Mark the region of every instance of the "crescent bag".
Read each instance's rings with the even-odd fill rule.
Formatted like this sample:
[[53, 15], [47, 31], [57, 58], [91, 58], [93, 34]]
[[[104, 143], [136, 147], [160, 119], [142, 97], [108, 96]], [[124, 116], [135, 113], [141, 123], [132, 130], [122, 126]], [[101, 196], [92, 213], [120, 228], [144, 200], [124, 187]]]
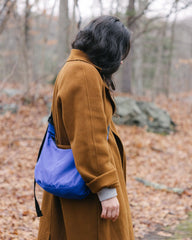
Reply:
[[[77, 171], [72, 151], [72, 149], [64, 149], [58, 148], [55, 142], [55, 131], [53, 123], [52, 115], [49, 117], [47, 130], [46, 132], [40, 148], [35, 168], [34, 187], [34, 194], [36, 211], [38, 217], [43, 216], [39, 206], [38, 202], [36, 198], [35, 189], [36, 183], [46, 191], [54, 195], [68, 199], [83, 199], [87, 197], [90, 193], [89, 189], [86, 185], [79, 172]], [[109, 128], [108, 126], [108, 131], [107, 138], [108, 140]]]

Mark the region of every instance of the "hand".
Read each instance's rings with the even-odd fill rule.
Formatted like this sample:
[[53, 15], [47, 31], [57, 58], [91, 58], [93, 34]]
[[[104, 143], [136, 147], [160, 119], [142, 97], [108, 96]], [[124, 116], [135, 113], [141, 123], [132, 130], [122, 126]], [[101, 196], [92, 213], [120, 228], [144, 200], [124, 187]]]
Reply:
[[113, 197], [113, 198], [102, 201], [101, 200], [102, 209], [101, 218], [108, 219], [112, 220], [113, 222], [116, 221], [119, 215], [119, 202], [117, 198], [118, 197]]

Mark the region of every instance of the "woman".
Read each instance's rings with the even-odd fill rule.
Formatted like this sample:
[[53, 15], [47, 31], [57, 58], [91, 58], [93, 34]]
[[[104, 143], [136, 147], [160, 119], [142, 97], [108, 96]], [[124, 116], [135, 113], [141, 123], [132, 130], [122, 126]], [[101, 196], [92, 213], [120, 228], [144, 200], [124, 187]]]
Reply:
[[57, 197], [44, 191], [42, 206], [43, 217], [41, 217], [38, 239], [43, 240], [51, 239], [52, 240], [133, 240], [134, 238], [125, 181], [126, 175], [126, 159], [122, 143], [118, 134], [112, 121], [112, 116], [115, 110], [115, 105], [110, 94], [110, 89], [115, 89], [112, 79], [112, 74], [117, 71], [121, 63], [127, 56], [130, 48], [130, 35], [127, 29], [116, 17], [108, 16], [101, 16], [88, 24], [83, 30], [78, 33], [76, 38], [72, 45], [72, 51], [66, 63], [59, 73], [55, 85], [52, 106], [52, 112], [56, 135], [56, 142], [59, 148], [72, 148], [76, 166], [83, 179], [91, 191], [91, 194], [86, 198], [82, 200], [66, 199]]

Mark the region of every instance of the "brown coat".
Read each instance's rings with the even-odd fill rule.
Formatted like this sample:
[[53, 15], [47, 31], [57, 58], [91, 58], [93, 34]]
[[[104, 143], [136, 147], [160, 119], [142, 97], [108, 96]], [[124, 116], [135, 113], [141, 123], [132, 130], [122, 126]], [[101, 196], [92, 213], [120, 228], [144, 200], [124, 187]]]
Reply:
[[[65, 148], [72, 148], [76, 166], [92, 193], [85, 200], [70, 200], [57, 197], [44, 191], [42, 206], [43, 218], [41, 216], [38, 240], [134, 240], [132, 224], [125, 181], [126, 171], [126, 159], [122, 144], [118, 134], [112, 121], [112, 115], [115, 109], [115, 105], [111, 97], [109, 89], [100, 76], [98, 71], [98, 67], [93, 65], [82, 51], [73, 49], [66, 63], [59, 73], [55, 84], [52, 107], [52, 111], [56, 134], [56, 139], [58, 147]], [[104, 187], [116, 187], [120, 206], [120, 215], [117, 221], [105, 220], [100, 218], [101, 210], [101, 206], [96, 193]], [[107, 140], [107, 126], [110, 125], [109, 139]]]

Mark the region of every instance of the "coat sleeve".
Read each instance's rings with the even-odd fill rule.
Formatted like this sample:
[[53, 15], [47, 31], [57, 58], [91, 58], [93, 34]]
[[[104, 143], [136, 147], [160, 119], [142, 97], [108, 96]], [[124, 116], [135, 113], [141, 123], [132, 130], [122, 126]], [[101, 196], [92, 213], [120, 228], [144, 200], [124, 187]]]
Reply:
[[90, 64], [80, 62], [74, 63], [68, 63], [67, 73], [64, 75], [60, 85], [58, 94], [62, 112], [62, 117], [66, 132], [70, 142], [74, 157], [76, 166], [79, 172], [89, 188], [94, 193], [96, 193], [105, 187], [114, 188], [118, 185], [118, 179], [114, 163], [113, 157], [111, 153], [107, 138], [107, 120], [105, 115], [103, 98], [102, 93], [102, 80], [96, 69]]

